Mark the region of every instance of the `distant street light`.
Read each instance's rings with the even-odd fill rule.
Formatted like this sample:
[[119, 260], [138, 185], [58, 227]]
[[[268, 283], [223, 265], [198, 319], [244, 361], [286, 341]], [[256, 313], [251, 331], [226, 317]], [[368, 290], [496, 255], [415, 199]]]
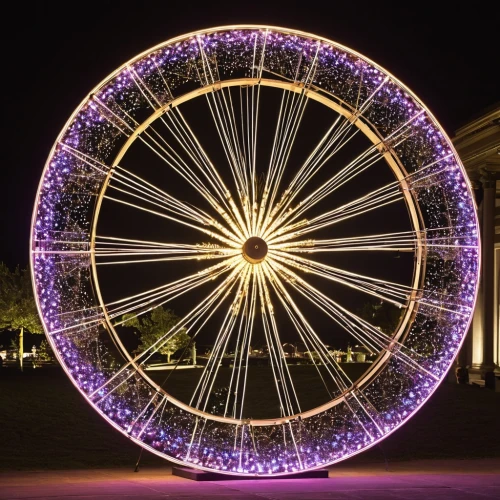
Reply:
[[33, 361], [32, 360], [33, 368], [36, 368], [36, 361], [35, 363], [36, 357], [37, 349], [35, 345], [33, 345], [31, 351], [32, 351], [32, 355]]

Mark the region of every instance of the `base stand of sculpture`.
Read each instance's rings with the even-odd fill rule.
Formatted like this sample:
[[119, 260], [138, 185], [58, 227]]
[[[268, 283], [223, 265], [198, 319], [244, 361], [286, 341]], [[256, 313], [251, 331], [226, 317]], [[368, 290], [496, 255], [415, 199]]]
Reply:
[[205, 471], [184, 467], [173, 466], [172, 471], [173, 475], [197, 481], [213, 481], [236, 480], [284, 479], [299, 479], [322, 478], [329, 478], [329, 473], [328, 469], [321, 469], [308, 471], [304, 471], [283, 475], [276, 476], [270, 475], [251, 475], [245, 474], [239, 475], [225, 474], [213, 471]]

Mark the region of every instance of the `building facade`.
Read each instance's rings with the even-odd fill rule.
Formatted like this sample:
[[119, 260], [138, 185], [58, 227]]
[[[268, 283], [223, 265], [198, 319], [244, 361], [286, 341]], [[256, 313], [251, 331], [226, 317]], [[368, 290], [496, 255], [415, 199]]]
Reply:
[[477, 301], [472, 321], [464, 343], [456, 361], [457, 367], [466, 367], [471, 378], [485, 379], [485, 373], [492, 372], [500, 373], [500, 102], [485, 110], [480, 116], [458, 130], [452, 140], [471, 181], [476, 197], [481, 236], [481, 274]]

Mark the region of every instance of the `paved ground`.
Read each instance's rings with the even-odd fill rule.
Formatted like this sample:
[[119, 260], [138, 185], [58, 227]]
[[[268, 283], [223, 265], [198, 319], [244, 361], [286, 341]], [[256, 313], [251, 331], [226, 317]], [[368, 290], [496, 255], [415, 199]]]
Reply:
[[446, 460], [403, 462], [388, 464], [361, 464], [350, 465], [348, 461], [329, 467], [329, 478], [297, 479], [261, 479], [198, 481], [174, 475], [170, 466], [151, 468], [143, 467], [136, 472], [132, 469], [109, 469], [68, 471], [0, 472], [0, 499], [102, 500], [135, 499], [154, 500], [163, 498], [185, 500], [327, 500], [337, 499], [348, 500], [373, 499], [396, 500], [476, 500], [500, 499], [500, 458], [491, 460], [453, 461]]

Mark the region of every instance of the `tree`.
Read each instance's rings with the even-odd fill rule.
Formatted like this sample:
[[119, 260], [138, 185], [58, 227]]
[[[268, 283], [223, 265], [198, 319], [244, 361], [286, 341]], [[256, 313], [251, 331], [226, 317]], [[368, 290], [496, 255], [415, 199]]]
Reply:
[[392, 334], [399, 323], [401, 315], [403, 311], [393, 304], [376, 298], [370, 298], [361, 308], [358, 312], [359, 316], [369, 323], [378, 328], [388, 335]]
[[2, 262], [0, 265], [0, 330], [20, 331], [18, 344], [20, 368], [23, 369], [23, 349], [24, 331], [25, 329], [34, 334], [43, 334], [43, 328], [37, 308], [33, 293], [31, 275], [28, 269], [20, 269], [18, 265], [13, 272]]
[[37, 352], [38, 359], [42, 361], [53, 361], [55, 360], [55, 356], [51, 347], [49, 343], [45, 340], [44, 339], [41, 343], [39, 348]]
[[[169, 331], [173, 329], [180, 320], [170, 309], [165, 309], [161, 306], [154, 309], [150, 314], [139, 317], [133, 314], [127, 314], [123, 316], [124, 326], [134, 327], [140, 332], [140, 342], [139, 347], [144, 351], [152, 346]], [[187, 334], [184, 327], [165, 342], [160, 341], [151, 351], [167, 355], [168, 362], [170, 362], [170, 358], [175, 352], [188, 346], [191, 341], [191, 337]]]

